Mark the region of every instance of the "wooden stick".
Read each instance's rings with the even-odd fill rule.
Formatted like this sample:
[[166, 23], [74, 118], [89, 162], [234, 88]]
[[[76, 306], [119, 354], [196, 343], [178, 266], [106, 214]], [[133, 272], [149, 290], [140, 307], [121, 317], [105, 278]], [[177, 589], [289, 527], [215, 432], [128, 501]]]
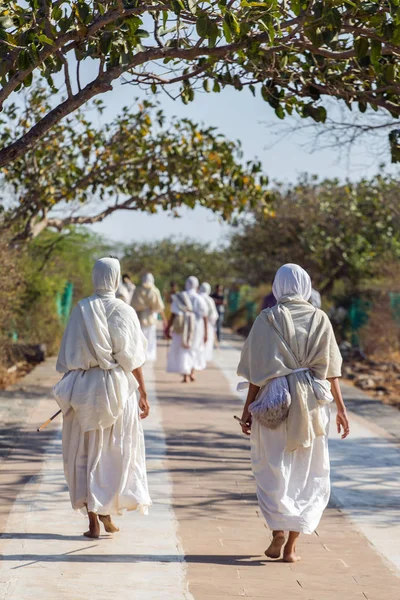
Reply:
[[61, 409], [58, 411], [45, 422], [37, 429], [37, 432], [39, 432], [49, 425], [49, 424], [62, 412]]

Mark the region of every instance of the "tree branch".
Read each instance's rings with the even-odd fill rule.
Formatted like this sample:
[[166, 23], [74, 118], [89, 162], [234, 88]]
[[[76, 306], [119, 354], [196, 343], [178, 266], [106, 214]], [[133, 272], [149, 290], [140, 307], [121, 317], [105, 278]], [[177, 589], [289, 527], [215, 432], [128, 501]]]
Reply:
[[[66, 116], [70, 114], [96, 95], [112, 90], [111, 83], [125, 72], [144, 63], [171, 57], [186, 60], [191, 60], [203, 56], [212, 56], [218, 58], [224, 57], [244, 46], [242, 42], [238, 42], [213, 48], [206, 47], [185, 49], [177, 48], [148, 48], [136, 54], [129, 65], [117, 65], [100, 74], [91, 82], [71, 98], [67, 99], [51, 111], [25, 134], [9, 146], [0, 151], [0, 167], [4, 166], [22, 155], [29, 149], [57, 123]], [[265, 48], [266, 54], [275, 52], [283, 48], [280, 46]], [[268, 39], [268, 34], [264, 33], [253, 38], [259, 41]]]
[[[87, 26], [86, 30], [75, 30], [61, 35], [57, 38], [53, 39], [54, 45], [47, 45], [40, 51], [37, 59], [30, 64], [30, 66], [24, 69], [18, 69], [15, 74], [7, 82], [0, 91], [0, 109], [3, 103], [8, 97], [28, 76], [51, 56], [61, 50], [65, 54], [70, 50], [74, 48], [75, 44], [83, 38], [92, 36], [104, 27], [121, 18], [121, 14], [117, 8], [106, 13], [95, 20], [92, 24]], [[168, 10], [168, 7], [164, 5], [142, 5], [137, 8], [125, 9], [123, 16], [128, 16], [156, 10], [163, 11]]]

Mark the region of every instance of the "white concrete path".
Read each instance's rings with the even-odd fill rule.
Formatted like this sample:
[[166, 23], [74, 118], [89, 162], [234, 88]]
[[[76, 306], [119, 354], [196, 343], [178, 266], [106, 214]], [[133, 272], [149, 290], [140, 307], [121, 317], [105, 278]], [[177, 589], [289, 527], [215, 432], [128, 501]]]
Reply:
[[172, 494], [170, 477], [164, 466], [165, 443], [155, 391], [154, 375], [150, 365], [146, 370], [146, 379], [152, 403], [151, 415], [145, 423], [148, 453], [149, 484], [154, 505], [148, 518], [132, 512], [117, 520], [123, 531], [122, 535], [104, 536], [98, 541], [78, 537], [86, 528], [86, 519], [71, 510], [62, 469], [60, 430], [56, 441], [51, 442], [41, 474], [23, 487], [9, 516], [5, 535], [0, 538], [0, 549], [2, 556], [0, 571], [0, 600], [7, 600], [131, 600], [136, 597], [142, 600], [193, 600], [187, 590], [186, 567], [177, 534], [177, 524], [171, 504]]
[[[332, 499], [351, 519], [363, 534], [400, 574], [400, 448], [389, 435], [370, 421], [352, 413], [349, 414], [351, 423], [351, 436], [342, 442], [338, 436], [335, 428], [333, 408], [329, 441], [332, 471]], [[236, 391], [237, 381], [236, 370], [240, 354], [241, 342], [222, 342], [221, 347], [215, 354], [214, 360], [229, 381], [231, 389], [241, 400], [238, 409], [239, 417], [245, 395]]]

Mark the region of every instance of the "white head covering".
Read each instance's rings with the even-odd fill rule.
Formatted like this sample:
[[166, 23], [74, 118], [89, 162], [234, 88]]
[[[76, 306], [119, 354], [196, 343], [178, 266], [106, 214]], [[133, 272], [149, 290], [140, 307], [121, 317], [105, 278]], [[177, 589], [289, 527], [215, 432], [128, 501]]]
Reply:
[[110, 292], [115, 294], [119, 286], [120, 276], [120, 264], [118, 259], [105, 257], [107, 258], [102, 258], [96, 261], [92, 273], [92, 279], [94, 287], [96, 293]]
[[278, 302], [285, 296], [297, 297], [302, 299], [308, 301], [310, 297], [312, 289], [311, 279], [307, 272], [301, 267], [299, 265], [288, 263], [279, 268], [275, 276], [272, 290], [275, 297]]
[[142, 284], [150, 286], [150, 285], [154, 285], [155, 282], [154, 277], [152, 273], [148, 272], [149, 273], [145, 273], [142, 277]]
[[186, 291], [188, 292], [193, 290], [195, 291], [197, 290], [199, 286], [199, 282], [198, 278], [194, 276], [190, 276], [186, 281], [185, 286]]
[[200, 294], [207, 294], [207, 296], [209, 296], [211, 292], [211, 285], [205, 281], [206, 282], [202, 283], [199, 290]]

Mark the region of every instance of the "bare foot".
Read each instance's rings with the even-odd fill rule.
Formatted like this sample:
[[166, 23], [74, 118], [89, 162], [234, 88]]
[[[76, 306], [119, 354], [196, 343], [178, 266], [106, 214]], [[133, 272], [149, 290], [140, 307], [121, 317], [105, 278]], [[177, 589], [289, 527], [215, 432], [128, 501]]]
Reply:
[[284, 534], [279, 534], [275, 536], [274, 536], [272, 540], [270, 545], [265, 552], [265, 555], [270, 558], [277, 559], [279, 559], [281, 555], [283, 545], [285, 544], [285, 538]]
[[113, 522], [110, 515], [99, 515], [99, 519], [103, 524], [104, 528], [107, 533], [115, 533], [119, 531], [119, 529]]
[[291, 552], [284, 552], [283, 559], [284, 562], [293, 563], [297, 562], [301, 560], [301, 557], [296, 554], [294, 550]]
[[100, 527], [98, 523], [96, 527], [91, 528], [83, 534], [85, 537], [97, 539], [100, 537]]
[[191, 374], [189, 377], [190, 377], [190, 381], [193, 382], [197, 381], [196, 380], [195, 376]]
[[96, 513], [89, 511], [88, 510], [89, 524], [89, 530], [83, 534], [85, 536], [89, 538], [93, 538], [95, 539], [99, 538], [100, 534], [100, 525], [98, 521], [98, 517]]
[[187, 383], [187, 376], [185, 376], [187, 375], [183, 376], [182, 382], [180, 383]]

